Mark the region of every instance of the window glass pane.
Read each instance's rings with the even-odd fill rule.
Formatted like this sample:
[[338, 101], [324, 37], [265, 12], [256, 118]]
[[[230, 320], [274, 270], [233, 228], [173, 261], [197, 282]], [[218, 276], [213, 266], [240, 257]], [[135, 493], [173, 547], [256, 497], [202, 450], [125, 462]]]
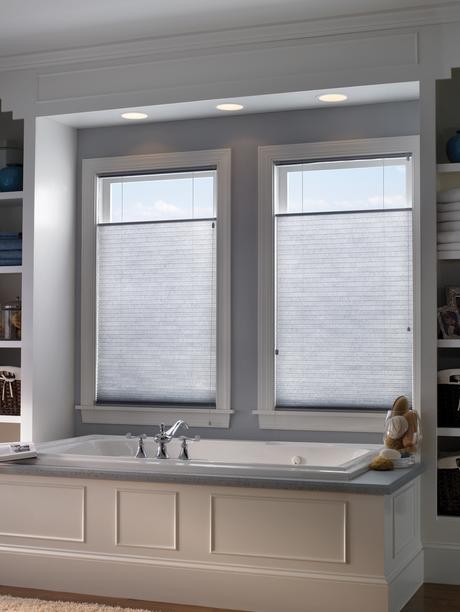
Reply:
[[97, 225], [97, 249], [96, 398], [98, 403], [216, 405], [216, 266], [215, 171], [173, 174], [143, 177], [102, 178], [101, 200], [99, 204], [99, 218], [103, 221]]
[[215, 171], [199, 171], [195, 172], [161, 174], [145, 176], [111, 177], [102, 179], [102, 188], [109, 200], [108, 207], [103, 206], [100, 210], [100, 222], [139, 222], [160, 220], [196, 218], [209, 218], [214, 216], [214, 197]]
[[291, 171], [287, 173], [287, 194], [288, 212], [291, 213], [303, 212], [303, 177], [304, 175], [302, 171]]
[[327, 161], [304, 164], [294, 164], [279, 167], [280, 198], [278, 204], [277, 213], [319, 212], [325, 212], [380, 209], [385, 208], [398, 208], [410, 206], [411, 195], [408, 191], [408, 174], [409, 162], [407, 158], [390, 158], [386, 159], [374, 159]]
[[[390, 158], [388, 174], [385, 166], [356, 169], [350, 161], [348, 167], [331, 169], [327, 162], [318, 164], [322, 169], [302, 171], [305, 196], [305, 180], [315, 187], [315, 193], [325, 196], [324, 214], [318, 213], [319, 204], [303, 199], [309, 211], [292, 215], [289, 202], [286, 211], [275, 216], [276, 264], [275, 273], [276, 295], [275, 363], [276, 381], [276, 403], [277, 407], [310, 408], [388, 408], [397, 396], [403, 394], [411, 398], [412, 388], [412, 211], [407, 198], [410, 191], [406, 174], [410, 169], [405, 161], [399, 165]], [[384, 197], [371, 201], [371, 174], [384, 172], [389, 182]], [[363, 180], [367, 176], [367, 186], [359, 185], [355, 191], [351, 186], [358, 176]], [[347, 185], [348, 192], [345, 199], [339, 202], [339, 188]], [[332, 205], [339, 207], [341, 212], [331, 212]], [[282, 202], [277, 202], [276, 211], [282, 209]], [[359, 202], [363, 210], [354, 210]], [[329, 185], [339, 177], [335, 185]]]

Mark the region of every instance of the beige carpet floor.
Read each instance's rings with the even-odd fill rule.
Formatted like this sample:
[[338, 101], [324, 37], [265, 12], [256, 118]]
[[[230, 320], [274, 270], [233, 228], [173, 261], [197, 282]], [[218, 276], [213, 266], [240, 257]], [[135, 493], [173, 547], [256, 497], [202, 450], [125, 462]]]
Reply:
[[149, 612], [145, 610], [138, 609], [115, 607], [97, 604], [81, 603], [54, 601], [49, 601], [34, 599], [19, 598], [7, 596], [0, 596], [0, 612], [16, 612]]

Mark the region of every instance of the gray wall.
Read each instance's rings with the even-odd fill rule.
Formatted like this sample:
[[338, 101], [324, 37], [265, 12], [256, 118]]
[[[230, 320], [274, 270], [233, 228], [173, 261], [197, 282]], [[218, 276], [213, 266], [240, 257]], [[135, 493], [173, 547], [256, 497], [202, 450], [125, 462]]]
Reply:
[[[196, 432], [206, 437], [252, 439], [381, 442], [381, 435], [296, 432], [259, 430], [257, 420], [251, 413], [256, 407], [257, 390], [257, 147], [261, 145], [282, 144], [360, 138], [412, 135], [419, 133], [419, 102], [408, 102], [224, 117], [182, 121], [86, 129], [79, 130], [79, 169], [84, 158], [142, 154], [230, 147], [232, 151], [232, 407], [235, 411], [229, 430], [197, 428]], [[149, 434], [155, 429], [132, 426], [83, 425], [77, 412], [76, 421], [76, 435], [95, 433], [122, 434], [129, 430], [136, 431], [146, 428]], [[77, 370], [77, 388], [80, 375]]]

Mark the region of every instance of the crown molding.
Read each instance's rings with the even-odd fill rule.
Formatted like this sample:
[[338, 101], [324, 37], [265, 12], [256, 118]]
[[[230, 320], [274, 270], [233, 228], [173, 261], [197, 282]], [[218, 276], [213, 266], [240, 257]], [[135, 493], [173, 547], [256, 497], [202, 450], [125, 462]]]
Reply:
[[12, 55], [0, 57], [0, 71], [47, 68], [64, 65], [128, 59], [147, 56], [153, 59], [165, 59], [172, 56], [179, 56], [191, 53], [233, 51], [252, 46], [294, 43], [306, 39], [337, 35], [347, 35], [390, 30], [447, 24], [460, 21], [460, 6], [458, 2], [449, 1], [430, 7], [423, 7], [341, 17], [286, 23], [264, 26], [253, 26], [244, 28], [143, 39], [132, 41], [35, 53]]

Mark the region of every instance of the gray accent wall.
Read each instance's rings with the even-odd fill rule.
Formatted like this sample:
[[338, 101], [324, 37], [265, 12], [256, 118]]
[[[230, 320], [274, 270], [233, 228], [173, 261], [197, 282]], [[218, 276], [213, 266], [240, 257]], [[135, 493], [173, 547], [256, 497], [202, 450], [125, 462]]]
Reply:
[[[415, 101], [332, 108], [187, 120], [163, 123], [148, 123], [78, 130], [78, 156], [80, 173], [82, 159], [89, 158], [220, 148], [232, 148], [232, 407], [235, 412], [229, 429], [194, 428], [193, 432], [209, 438], [219, 438], [356, 442], [380, 442], [382, 438], [379, 434], [343, 434], [331, 432], [295, 432], [271, 430], [259, 430], [257, 418], [252, 413], [257, 403], [257, 170], [258, 146], [347, 139], [415, 135], [419, 133], [419, 103]], [[76, 412], [76, 435], [95, 433], [120, 434], [145, 430], [150, 436], [157, 427], [90, 425], [81, 423], [80, 414]], [[79, 394], [79, 355], [77, 355], [76, 387]], [[79, 317], [77, 312], [77, 334], [79, 334]], [[79, 300], [79, 288], [77, 283], [77, 300]]]

